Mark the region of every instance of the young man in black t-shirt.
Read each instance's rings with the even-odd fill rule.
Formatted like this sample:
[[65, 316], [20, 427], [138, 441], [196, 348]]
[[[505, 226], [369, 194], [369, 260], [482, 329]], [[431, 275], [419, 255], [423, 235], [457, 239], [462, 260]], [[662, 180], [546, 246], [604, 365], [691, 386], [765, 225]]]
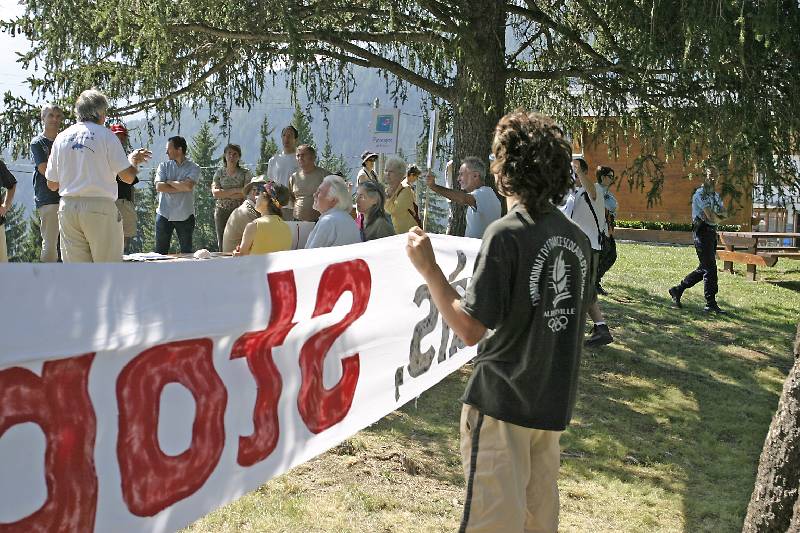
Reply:
[[517, 110], [502, 118], [496, 128], [493, 144], [495, 159], [490, 170], [497, 176], [498, 191], [508, 198], [509, 213], [487, 227], [464, 300], [450, 285], [437, 264], [428, 236], [418, 228], [410, 230], [407, 251], [412, 263], [425, 279], [433, 299], [447, 324], [470, 346], [480, 342], [474, 370], [462, 399], [461, 450], [467, 488], [461, 531], [478, 532], [515, 531], [557, 531], [558, 519], [557, 477], [560, 457], [559, 439], [570, 420], [575, 398], [586, 308], [594, 275], [591, 266], [591, 249], [586, 235], [557, 209], [573, 183], [570, 174], [571, 148], [550, 118]]

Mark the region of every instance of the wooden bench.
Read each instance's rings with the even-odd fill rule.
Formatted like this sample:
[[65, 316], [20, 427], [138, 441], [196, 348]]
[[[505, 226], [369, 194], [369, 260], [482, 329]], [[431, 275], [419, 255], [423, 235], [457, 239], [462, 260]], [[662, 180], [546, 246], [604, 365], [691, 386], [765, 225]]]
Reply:
[[723, 270], [733, 274], [733, 263], [746, 264], [746, 278], [751, 281], [756, 281], [756, 270], [757, 266], [768, 267], [774, 267], [779, 258], [800, 259], [800, 248], [793, 246], [783, 246], [759, 247], [759, 239], [779, 239], [790, 238], [797, 239], [800, 235], [796, 233], [738, 232], [722, 232], [718, 234], [723, 249], [717, 251], [717, 257], [723, 261]]

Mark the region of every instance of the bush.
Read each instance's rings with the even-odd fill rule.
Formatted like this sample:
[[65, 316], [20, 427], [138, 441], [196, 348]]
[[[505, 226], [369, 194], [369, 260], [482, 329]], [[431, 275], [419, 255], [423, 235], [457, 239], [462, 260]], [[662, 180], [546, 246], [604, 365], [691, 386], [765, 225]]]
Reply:
[[[692, 223], [682, 223], [655, 221], [617, 220], [615, 224], [619, 228], [642, 229], [656, 230], [673, 231], [692, 231]], [[741, 225], [718, 225], [718, 231], [741, 231]]]

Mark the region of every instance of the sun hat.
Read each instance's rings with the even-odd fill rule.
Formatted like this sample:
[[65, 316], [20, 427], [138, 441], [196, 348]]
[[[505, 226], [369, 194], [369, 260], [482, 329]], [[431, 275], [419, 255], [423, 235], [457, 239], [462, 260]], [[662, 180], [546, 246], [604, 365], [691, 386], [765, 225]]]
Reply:
[[368, 151], [364, 151], [361, 155], [361, 159], [362, 165], [366, 163], [368, 160], [379, 157], [378, 156], [378, 154]]
[[251, 180], [245, 185], [243, 189], [243, 193], [247, 196], [256, 184], [262, 184], [266, 185], [267, 181], [264, 175], [259, 175], [251, 178]]

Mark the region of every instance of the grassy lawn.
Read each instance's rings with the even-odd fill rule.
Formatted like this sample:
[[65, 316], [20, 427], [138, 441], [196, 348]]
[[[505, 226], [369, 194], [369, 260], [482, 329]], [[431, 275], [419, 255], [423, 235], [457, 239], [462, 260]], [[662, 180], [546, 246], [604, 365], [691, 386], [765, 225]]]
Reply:
[[[682, 311], [672, 308], [666, 291], [697, 265], [693, 248], [619, 244], [620, 259], [603, 282], [610, 295], [600, 300], [617, 342], [609, 346], [584, 353], [578, 402], [572, 425], [562, 437], [561, 504], [561, 531], [650, 531], [717, 532], [740, 531], [755, 476], [759, 454], [787, 372], [792, 363], [790, 348], [800, 313], [800, 262], [781, 259], [775, 268], [760, 270], [758, 283], [746, 282], [743, 276], [720, 273], [719, 304], [731, 314], [721, 317], [703, 314], [702, 283], [684, 294]], [[250, 531], [421, 532], [458, 530], [463, 500], [463, 482], [458, 445], [459, 398], [470, 370], [468, 365], [420, 398], [320, 457], [294, 469], [186, 528], [191, 532]]]

